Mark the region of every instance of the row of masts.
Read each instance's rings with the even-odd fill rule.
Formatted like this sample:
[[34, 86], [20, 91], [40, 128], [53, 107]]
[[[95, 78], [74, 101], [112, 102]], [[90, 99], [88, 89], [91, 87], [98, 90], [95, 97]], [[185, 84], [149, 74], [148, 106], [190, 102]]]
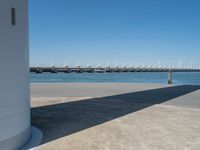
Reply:
[[56, 73], [60, 72], [69, 73], [73, 72], [80, 73], [85, 73], [83, 72], [90, 73], [104, 73], [109, 72], [107, 73], [118, 72], [166, 72], [170, 71], [177, 72], [200, 72], [200, 67], [191, 67], [185, 66], [187, 67], [165, 66], [159, 66], [161, 67], [153, 66], [135, 66], [125, 67], [127, 66], [122, 67], [116, 66], [118, 67], [113, 67], [109, 66], [105, 67], [101, 66], [95, 67], [89, 66], [83, 67], [79, 66], [71, 67], [64, 65], [66, 66], [61, 67], [57, 67], [53, 65], [51, 66], [46, 67], [44, 66], [40, 66], [30, 67], [30, 72], [41, 73], [45, 72]]

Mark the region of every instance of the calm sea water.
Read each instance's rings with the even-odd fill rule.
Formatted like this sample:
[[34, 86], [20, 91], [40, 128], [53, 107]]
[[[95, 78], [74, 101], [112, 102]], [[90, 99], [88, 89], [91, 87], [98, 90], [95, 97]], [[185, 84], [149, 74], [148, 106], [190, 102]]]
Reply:
[[[167, 82], [167, 73], [161, 72], [163, 73], [56, 73], [58, 74], [46, 73], [38, 74], [32, 73], [30, 74], [30, 78], [31, 82], [120, 82], [139, 83], [157, 83], [166, 84]], [[198, 72], [183, 72], [179, 73], [173, 73], [173, 80], [174, 84], [183, 84], [200, 85], [200, 73]]]

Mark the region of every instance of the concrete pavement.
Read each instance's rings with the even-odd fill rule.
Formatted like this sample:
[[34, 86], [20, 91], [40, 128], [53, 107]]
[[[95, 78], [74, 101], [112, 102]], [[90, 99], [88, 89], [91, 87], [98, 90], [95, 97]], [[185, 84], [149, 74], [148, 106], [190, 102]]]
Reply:
[[44, 138], [41, 145], [38, 149], [80, 150], [150, 150], [162, 149], [166, 150], [179, 149], [198, 150], [200, 146], [200, 99], [200, 86], [174, 86], [147, 84], [108, 83], [64, 83], [60, 84], [32, 84], [31, 88], [32, 92], [32, 123], [41, 129], [44, 133]]

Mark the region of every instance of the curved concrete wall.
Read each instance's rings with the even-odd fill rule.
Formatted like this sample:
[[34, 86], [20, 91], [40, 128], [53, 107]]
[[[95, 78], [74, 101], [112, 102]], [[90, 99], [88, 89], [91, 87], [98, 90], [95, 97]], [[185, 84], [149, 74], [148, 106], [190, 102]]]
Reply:
[[[5, 150], [11, 150], [20, 148], [22, 145], [26, 143], [30, 136], [30, 112], [29, 89], [29, 65], [28, 42], [28, 8], [28, 4], [27, 0], [0, 0], [0, 70], [0, 132], [0, 149]], [[16, 13], [16, 23], [17, 24], [13, 25], [12, 20], [12, 8], [14, 8]]]

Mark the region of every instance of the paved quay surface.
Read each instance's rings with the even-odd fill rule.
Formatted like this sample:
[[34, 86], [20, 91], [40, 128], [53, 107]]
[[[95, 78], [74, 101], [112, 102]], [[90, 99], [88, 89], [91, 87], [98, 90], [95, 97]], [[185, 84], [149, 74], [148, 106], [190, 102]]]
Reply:
[[118, 83], [33, 83], [31, 86], [32, 123], [43, 131], [44, 135], [43, 141], [37, 149], [40, 150], [123, 150], [158, 150], [162, 149], [167, 150], [200, 150], [200, 86], [192, 86], [186, 85], [172, 86], [153, 84], [140, 84]]

